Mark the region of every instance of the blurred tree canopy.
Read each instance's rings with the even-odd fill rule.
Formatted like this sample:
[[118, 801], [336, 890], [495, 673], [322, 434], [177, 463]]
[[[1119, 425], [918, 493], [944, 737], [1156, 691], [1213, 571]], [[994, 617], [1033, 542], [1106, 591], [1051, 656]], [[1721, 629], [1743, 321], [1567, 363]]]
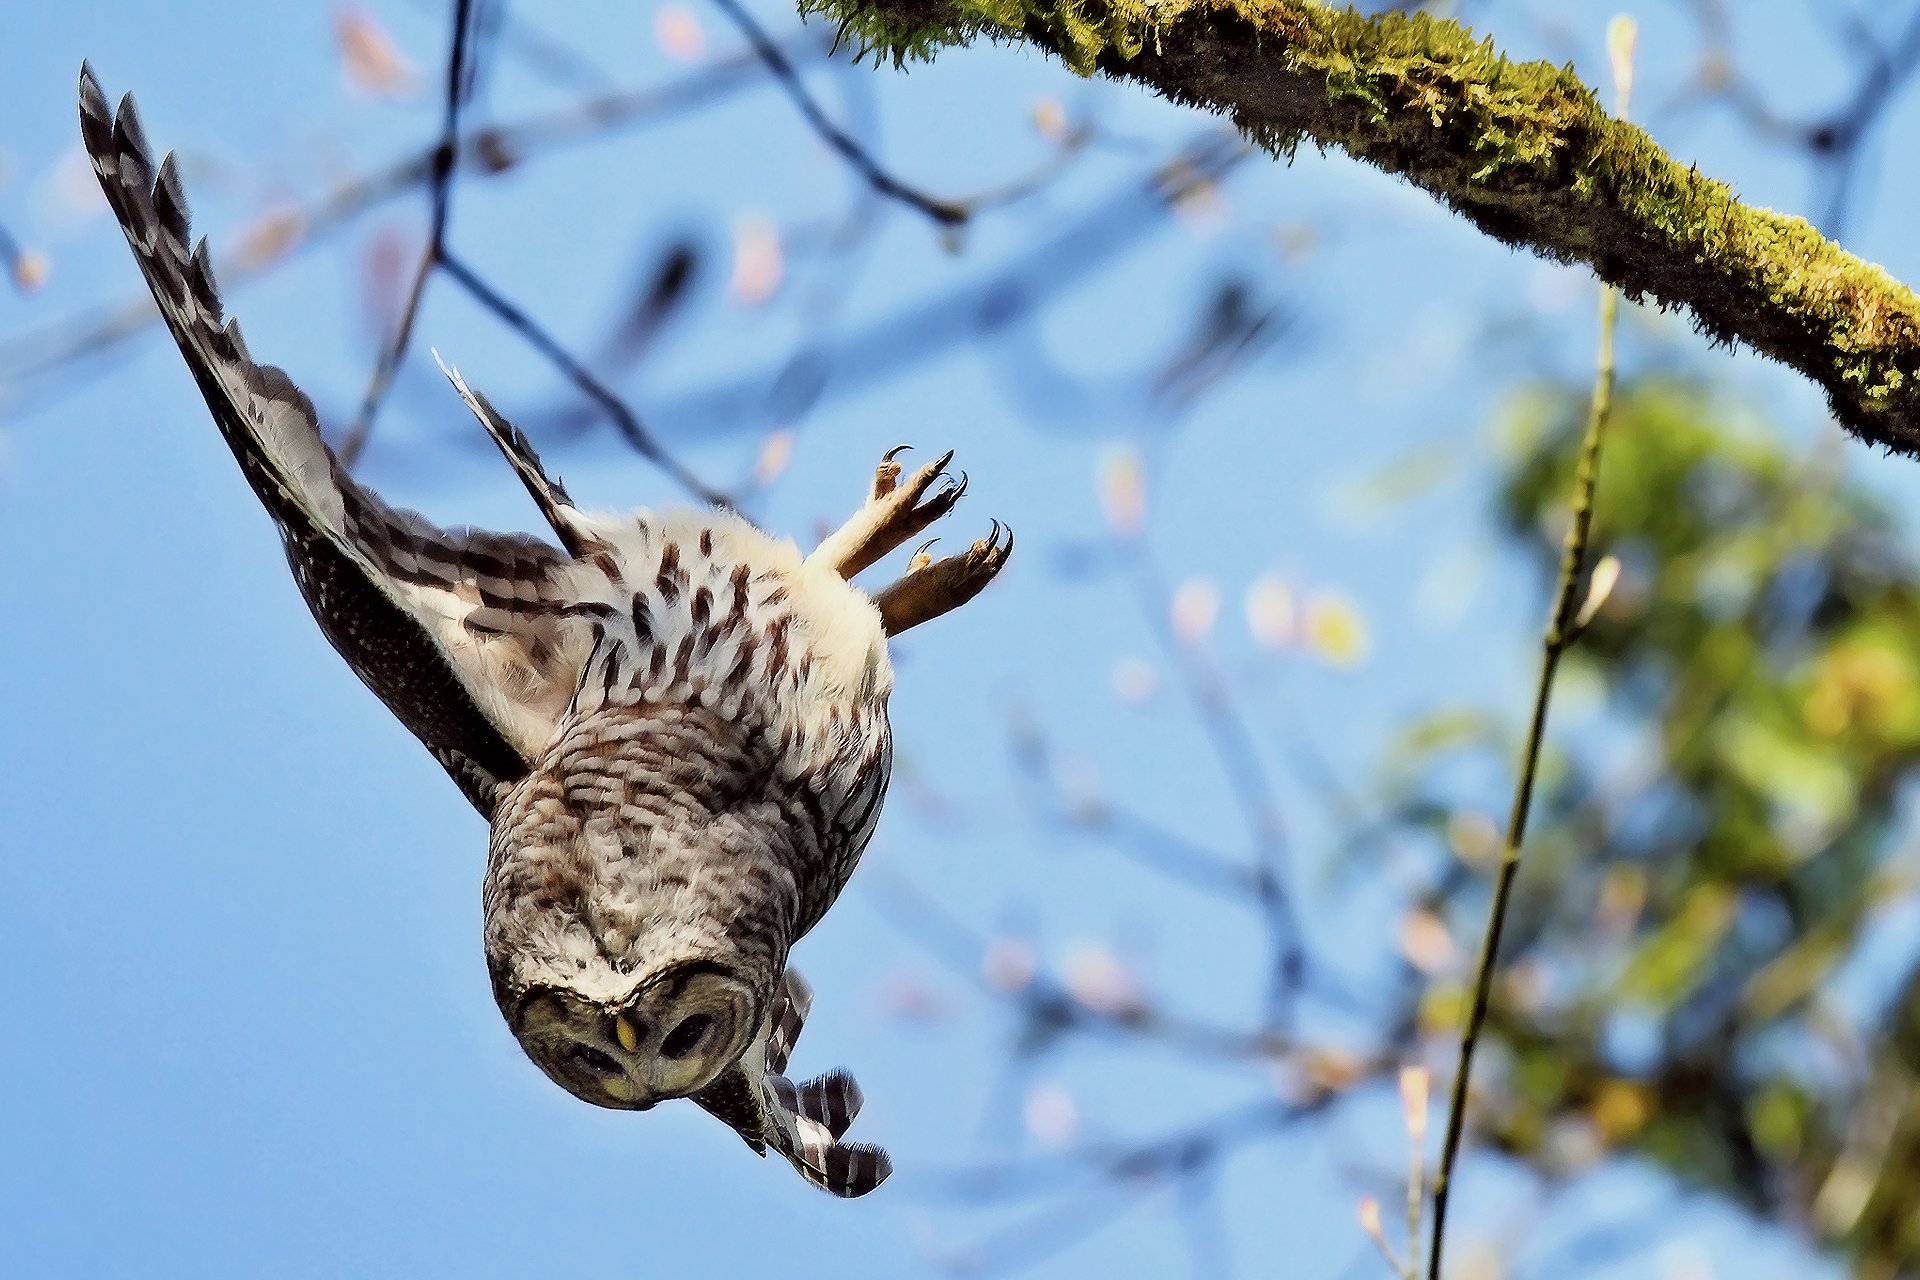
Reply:
[[[1920, 863], [1902, 812], [1920, 733], [1920, 576], [1887, 511], [1838, 467], [1838, 435], [1795, 453], [1755, 415], [1696, 379], [1643, 379], [1623, 393], [1599, 487], [1594, 547], [1619, 557], [1624, 574], [1569, 657], [1568, 678], [1597, 685], [1605, 700], [1599, 728], [1551, 762], [1490, 1022], [1502, 1050], [1477, 1101], [1497, 1144], [1561, 1178], [1615, 1149], [1639, 1152], [1857, 1259], [1860, 1275], [1891, 1276], [1919, 1270], [1920, 1068], [1909, 978], [1850, 1000], [1835, 978], [1852, 963], [1914, 974], [1914, 947], [1878, 926], [1920, 886]], [[1411, 728], [1390, 772], [1395, 813], [1412, 828], [1438, 832], [1461, 860], [1436, 880], [1435, 903], [1464, 932], [1481, 916], [1485, 845], [1461, 838], [1445, 775], [1459, 753], [1512, 754], [1494, 716], [1453, 710]], [[1584, 406], [1584, 388], [1548, 384], [1517, 395], [1503, 413], [1514, 452], [1500, 491], [1501, 530], [1548, 574], [1556, 569]], [[1420, 1018], [1436, 1034], [1458, 1022], [1460, 989], [1444, 983], [1426, 993]]]

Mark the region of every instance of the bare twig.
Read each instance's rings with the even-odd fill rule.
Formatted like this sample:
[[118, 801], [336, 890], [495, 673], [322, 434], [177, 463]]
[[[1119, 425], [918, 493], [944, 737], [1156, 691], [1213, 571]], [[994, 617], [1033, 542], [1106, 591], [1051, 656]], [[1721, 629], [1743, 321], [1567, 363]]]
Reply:
[[1600, 331], [1596, 378], [1576, 479], [1570, 523], [1565, 537], [1554, 605], [1544, 634], [1542, 662], [1475, 980], [1473, 997], [1463, 1030], [1455, 1078], [1452, 1085], [1440, 1159], [1434, 1180], [1434, 1210], [1428, 1280], [1440, 1280], [1445, 1228], [1453, 1175], [1462, 1143], [1473, 1056], [1488, 1014], [1502, 931], [1508, 914], [1535, 783], [1554, 681], [1562, 655], [1579, 636], [1575, 623], [1581, 601], [1578, 589], [1590, 534], [1601, 447], [1611, 410], [1615, 371], [1613, 341], [1619, 294], [1610, 286], [1601, 287]]
[[1868, 139], [1920, 66], [1920, 11], [1913, 12], [1897, 35], [1883, 44], [1856, 14], [1837, 13], [1839, 41], [1860, 64], [1859, 76], [1844, 100], [1834, 108], [1802, 119], [1782, 113], [1769, 104], [1763, 85], [1738, 70], [1733, 54], [1733, 27], [1723, 0], [1694, 0], [1693, 9], [1704, 47], [1700, 67], [1680, 106], [1717, 102], [1725, 105], [1756, 137], [1798, 148], [1825, 173], [1826, 195], [1819, 225], [1831, 236], [1843, 235]]
[[438, 257], [439, 266], [477, 301], [521, 335], [607, 413], [628, 443], [701, 501], [722, 507], [731, 506], [728, 496], [702, 482], [666, 451], [633, 410], [524, 312], [493, 289], [457, 256], [443, 248]]
[[[455, 167], [465, 178], [496, 175], [535, 154], [596, 140], [615, 131], [712, 104], [757, 83], [761, 63], [744, 54], [663, 85], [594, 94], [557, 109], [469, 132], [460, 142]], [[315, 245], [371, 209], [407, 193], [428, 179], [440, 149], [437, 144], [338, 184], [322, 198], [281, 218], [272, 254], [222, 254], [223, 280], [230, 285], [259, 276], [297, 251]], [[22, 381], [50, 373], [75, 360], [99, 354], [158, 323], [160, 317], [144, 289], [138, 296], [89, 316], [27, 333], [0, 346], [0, 379]], [[816, 48], [820, 42], [804, 38], [793, 47]]]
[[852, 136], [831, 121], [806, 89], [792, 63], [756, 20], [735, 0], [713, 0], [717, 7], [738, 27], [811, 128], [865, 180], [875, 192], [921, 212], [941, 226], [961, 225], [970, 217], [967, 205], [934, 197], [905, 184], [886, 171]]
[[451, 201], [451, 182], [458, 157], [459, 113], [469, 82], [467, 65], [471, 38], [472, 0], [455, 0], [446, 76], [442, 129], [431, 157], [428, 178], [431, 212], [428, 239], [413, 276], [400, 316], [373, 372], [356, 417], [340, 442], [337, 452], [341, 467], [351, 469], [364, 447], [380, 407], [407, 350], [429, 278], [443, 254]]
[[1263, 767], [1255, 740], [1212, 661], [1195, 645], [1185, 643], [1173, 633], [1169, 622], [1172, 594], [1165, 577], [1143, 545], [1124, 547], [1130, 579], [1147, 619], [1168, 660], [1180, 671], [1189, 697], [1223, 775], [1240, 806], [1260, 864], [1254, 895], [1267, 917], [1274, 948], [1267, 1010], [1273, 1023], [1282, 1022], [1287, 1000], [1300, 989], [1306, 977], [1307, 955], [1301, 923], [1292, 899], [1287, 834], [1277, 796]]

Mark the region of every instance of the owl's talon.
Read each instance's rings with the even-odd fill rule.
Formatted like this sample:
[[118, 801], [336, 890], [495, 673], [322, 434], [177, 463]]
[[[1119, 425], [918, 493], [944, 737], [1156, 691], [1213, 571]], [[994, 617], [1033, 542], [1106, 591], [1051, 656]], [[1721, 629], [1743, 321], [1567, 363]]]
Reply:
[[979, 593], [1003, 568], [1014, 546], [1013, 530], [994, 519], [989, 536], [976, 542], [963, 554], [934, 561], [922, 549], [914, 556], [907, 573], [874, 596], [887, 635], [896, 635], [959, 607]]
[[[888, 451], [876, 469], [866, 504], [847, 523], [821, 543], [808, 560], [829, 566], [843, 578], [853, 577], [948, 513], [968, 488], [968, 476], [963, 470], [956, 479], [945, 471], [955, 455], [952, 450], [905, 476], [895, 457], [909, 447], [902, 445]], [[928, 493], [943, 475], [948, 482]]]

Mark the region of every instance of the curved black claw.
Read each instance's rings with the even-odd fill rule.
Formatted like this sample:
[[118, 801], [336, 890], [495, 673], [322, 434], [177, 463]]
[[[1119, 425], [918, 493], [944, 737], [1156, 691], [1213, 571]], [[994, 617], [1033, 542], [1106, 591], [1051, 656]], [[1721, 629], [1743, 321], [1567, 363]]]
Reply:
[[[951, 448], [933, 461], [906, 473], [896, 458], [911, 446], [899, 445], [887, 451], [877, 468], [866, 504], [840, 529], [823, 541], [814, 554], [845, 578], [854, 576], [950, 512], [969, 487], [969, 476], [964, 470], [954, 477], [945, 470], [956, 454]], [[936, 487], [935, 482], [945, 477], [945, 482]]]
[[1013, 529], [994, 519], [988, 537], [974, 542], [965, 553], [922, 564], [923, 546], [905, 575], [874, 596], [887, 635], [894, 635], [957, 608], [978, 594], [1002, 570], [1014, 546]]

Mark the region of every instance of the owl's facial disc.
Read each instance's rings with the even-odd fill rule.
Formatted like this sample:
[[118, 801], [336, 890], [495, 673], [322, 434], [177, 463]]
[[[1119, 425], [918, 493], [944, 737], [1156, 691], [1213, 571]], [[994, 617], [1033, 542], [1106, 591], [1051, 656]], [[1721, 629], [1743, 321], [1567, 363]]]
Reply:
[[717, 963], [696, 960], [653, 975], [622, 1000], [603, 1004], [557, 988], [539, 988], [520, 1004], [512, 1028], [530, 1057], [558, 1084], [586, 1102], [619, 1109], [647, 1109], [660, 1100], [685, 1096], [702, 1088], [739, 1059], [755, 1035], [762, 1001], [748, 984]]

